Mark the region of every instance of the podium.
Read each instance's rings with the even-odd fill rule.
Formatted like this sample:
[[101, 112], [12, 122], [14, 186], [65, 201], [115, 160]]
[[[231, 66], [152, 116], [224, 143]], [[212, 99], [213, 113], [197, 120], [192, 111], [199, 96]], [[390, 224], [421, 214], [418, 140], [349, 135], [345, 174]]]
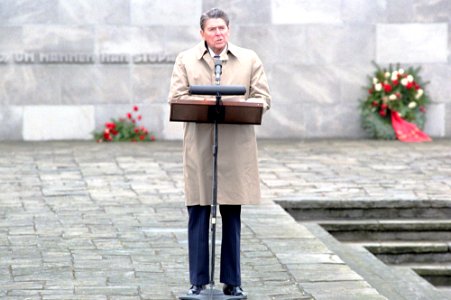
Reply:
[[216, 100], [206, 99], [200, 99], [193, 100], [172, 100], [170, 103], [171, 108], [170, 113], [170, 121], [179, 122], [212, 123], [217, 120], [218, 124], [249, 124], [260, 125], [262, 121], [263, 107], [263, 103], [249, 102], [237, 99], [222, 100], [218, 107], [216, 105]]
[[211, 214], [210, 218], [211, 244], [211, 250], [210, 287], [204, 290], [198, 295], [185, 295], [179, 296], [180, 300], [206, 299], [215, 300], [232, 300], [245, 299], [247, 296], [229, 296], [225, 295], [220, 291], [214, 288], [215, 252], [216, 240], [217, 195], [217, 165], [218, 143], [218, 124], [228, 124], [259, 125], [261, 124], [264, 107], [262, 103], [253, 102], [242, 100], [238, 98], [231, 98], [222, 100], [222, 95], [244, 95], [246, 91], [244, 87], [240, 86], [194, 86], [190, 87], [190, 93], [200, 95], [216, 95], [216, 100], [206, 98], [192, 99], [192, 97], [188, 100], [179, 99], [170, 101], [170, 121], [177, 122], [214, 123], [213, 156], [213, 168]]

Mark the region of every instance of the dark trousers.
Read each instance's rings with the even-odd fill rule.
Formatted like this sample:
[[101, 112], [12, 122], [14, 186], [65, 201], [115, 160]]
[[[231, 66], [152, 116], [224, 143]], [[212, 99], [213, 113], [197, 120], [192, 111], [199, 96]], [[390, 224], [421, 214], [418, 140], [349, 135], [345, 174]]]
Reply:
[[[209, 234], [210, 216], [211, 206], [198, 206], [188, 206], [189, 221], [188, 228], [189, 260], [190, 280], [192, 285], [205, 285], [210, 282], [209, 269], [210, 264], [209, 253]], [[220, 267], [220, 282], [230, 285], [237, 286], [241, 286], [240, 258], [241, 214], [241, 205], [220, 205], [219, 209], [222, 219], [222, 237]]]

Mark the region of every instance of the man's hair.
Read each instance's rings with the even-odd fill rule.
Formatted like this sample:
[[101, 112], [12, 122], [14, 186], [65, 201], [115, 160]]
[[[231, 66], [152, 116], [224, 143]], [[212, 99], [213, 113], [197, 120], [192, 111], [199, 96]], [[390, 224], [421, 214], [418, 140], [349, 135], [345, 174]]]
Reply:
[[224, 20], [228, 28], [229, 26], [229, 18], [227, 14], [223, 11], [221, 9], [215, 8], [213, 8], [203, 13], [200, 18], [200, 24], [201, 30], [204, 30], [205, 23], [208, 19], [215, 18], [220, 18]]

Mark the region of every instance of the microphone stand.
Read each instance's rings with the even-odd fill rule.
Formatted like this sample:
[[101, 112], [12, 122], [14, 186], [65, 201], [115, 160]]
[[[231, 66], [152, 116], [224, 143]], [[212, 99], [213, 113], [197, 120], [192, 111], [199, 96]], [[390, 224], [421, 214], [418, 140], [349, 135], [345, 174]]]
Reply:
[[211, 264], [209, 289], [205, 289], [198, 295], [188, 295], [179, 297], [180, 300], [194, 300], [198, 299], [203, 300], [231, 300], [246, 299], [242, 296], [225, 296], [221, 290], [214, 289], [215, 257], [216, 235], [217, 211], [217, 170], [218, 148], [218, 124], [221, 113], [221, 101], [222, 95], [243, 95], [246, 91], [245, 87], [241, 86], [221, 86], [220, 83], [222, 68], [221, 60], [215, 58], [215, 81], [216, 85], [210, 86], [194, 86], [190, 87], [190, 93], [193, 94], [216, 95], [216, 102], [214, 110], [214, 134], [212, 151], [213, 157], [212, 197], [210, 222], [211, 228], [211, 253], [210, 262]]

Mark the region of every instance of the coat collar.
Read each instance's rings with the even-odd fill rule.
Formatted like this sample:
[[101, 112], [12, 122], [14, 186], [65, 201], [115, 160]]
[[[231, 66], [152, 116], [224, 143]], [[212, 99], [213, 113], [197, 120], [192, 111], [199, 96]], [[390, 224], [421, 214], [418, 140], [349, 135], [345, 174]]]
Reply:
[[[202, 41], [196, 46], [197, 50], [197, 59], [202, 59], [206, 54], [208, 55], [209, 54], [208, 49], [204, 41]], [[227, 46], [227, 51], [226, 56], [230, 55], [230, 54], [239, 59], [239, 54], [238, 47], [235, 45], [229, 42]]]

